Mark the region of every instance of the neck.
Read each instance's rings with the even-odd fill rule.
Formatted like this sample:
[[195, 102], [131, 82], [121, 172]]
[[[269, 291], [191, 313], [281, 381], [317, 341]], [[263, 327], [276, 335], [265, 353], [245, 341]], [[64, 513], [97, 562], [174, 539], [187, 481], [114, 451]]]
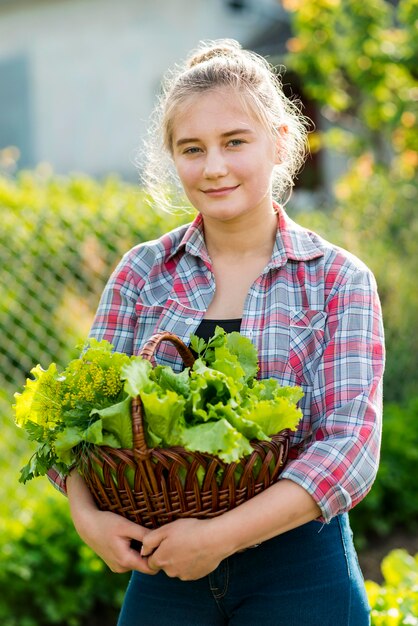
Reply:
[[213, 259], [217, 257], [240, 259], [265, 256], [270, 257], [274, 246], [277, 230], [277, 215], [272, 208], [268, 213], [261, 216], [255, 213], [242, 216], [236, 220], [221, 221], [203, 217], [205, 240], [209, 255]]

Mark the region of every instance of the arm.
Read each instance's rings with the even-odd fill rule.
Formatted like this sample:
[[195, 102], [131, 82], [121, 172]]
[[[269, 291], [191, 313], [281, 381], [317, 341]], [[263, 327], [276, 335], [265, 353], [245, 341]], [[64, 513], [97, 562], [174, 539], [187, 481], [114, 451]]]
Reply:
[[289, 480], [281, 480], [270, 488], [234, 509], [218, 517], [206, 520], [186, 519], [179, 520], [152, 531], [143, 538], [142, 556], [148, 556], [148, 565], [154, 572], [163, 568], [167, 575], [185, 580], [193, 580], [203, 577], [215, 569], [221, 560], [236, 552], [271, 538], [317, 518], [320, 514], [320, 510], [313, 499], [303, 488]]
[[326, 310], [328, 315], [323, 354], [314, 375], [310, 407], [311, 434], [303, 444], [298, 457], [289, 461], [281, 476], [294, 481], [309, 492], [322, 511], [322, 519], [327, 523], [335, 516], [349, 510], [364, 498], [372, 486], [378, 469], [382, 420], [382, 385], [385, 350], [381, 311], [374, 278], [367, 269], [357, 269], [327, 302]]
[[133, 570], [137, 570], [147, 574], [155, 574], [157, 570], [151, 570], [146, 561], [137, 550], [131, 548], [131, 540], [135, 539], [141, 542], [149, 531], [143, 527], [132, 522], [119, 515], [109, 512], [101, 511], [97, 508], [89, 491], [82, 478], [74, 469], [67, 478], [66, 485], [71, 514], [75, 527], [81, 539], [101, 557], [113, 572], [121, 573]]

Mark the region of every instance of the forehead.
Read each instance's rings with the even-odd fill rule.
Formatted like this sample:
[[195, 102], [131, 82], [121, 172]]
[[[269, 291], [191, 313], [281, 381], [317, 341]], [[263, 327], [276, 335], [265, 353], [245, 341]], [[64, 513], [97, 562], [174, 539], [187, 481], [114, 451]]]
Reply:
[[172, 123], [173, 139], [177, 139], [185, 134], [193, 137], [210, 131], [221, 134], [231, 129], [240, 127], [256, 131], [260, 130], [261, 125], [250, 104], [249, 98], [231, 88], [214, 89], [190, 95], [179, 104], [173, 115]]

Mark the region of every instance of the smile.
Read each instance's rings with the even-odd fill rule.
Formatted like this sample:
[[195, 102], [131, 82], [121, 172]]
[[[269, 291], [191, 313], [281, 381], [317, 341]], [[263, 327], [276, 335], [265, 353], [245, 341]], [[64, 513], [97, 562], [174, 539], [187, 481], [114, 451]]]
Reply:
[[213, 188], [201, 190], [207, 195], [213, 197], [221, 197], [229, 194], [236, 190], [239, 186], [240, 185], [236, 185], [236, 186], [217, 188]]

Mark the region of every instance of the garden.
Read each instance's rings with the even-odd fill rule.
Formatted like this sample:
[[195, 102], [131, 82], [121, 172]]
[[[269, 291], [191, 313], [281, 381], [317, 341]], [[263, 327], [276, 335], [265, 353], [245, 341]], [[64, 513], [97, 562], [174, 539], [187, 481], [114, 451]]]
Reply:
[[[416, 132], [418, 91], [416, 26], [418, 22], [418, 6], [415, 0], [401, 0], [396, 6], [383, 0], [340, 2], [336, 0], [283, 0], [292, 20], [293, 38], [288, 42], [289, 56], [285, 64], [300, 76], [305, 95], [316, 104], [330, 123], [327, 132], [318, 128], [310, 134], [312, 154], [333, 150], [345, 158], [347, 166], [335, 182], [332, 196], [312, 210], [286, 208], [292, 218], [361, 257], [375, 273], [383, 306], [387, 347], [381, 467], [371, 493], [349, 514], [366, 580], [373, 626], [418, 626], [418, 501], [416, 483], [418, 460], [418, 291], [416, 283], [418, 223], [417, 200], [418, 139]], [[114, 574], [79, 540], [70, 520], [66, 500], [43, 479], [19, 484], [19, 472], [33, 449], [12, 421], [13, 393], [22, 386], [32, 367], [54, 361], [62, 365], [75, 356], [89, 329], [105, 280], [123, 253], [136, 243], [150, 239], [192, 218], [188, 215], [170, 215], [159, 211], [140, 188], [112, 176], [100, 181], [81, 174], [57, 176], [45, 164], [32, 171], [0, 174], [0, 262], [2, 270], [0, 289], [0, 421], [2, 432], [0, 444], [0, 467], [2, 478], [0, 532], [0, 623], [4, 626], [110, 626], [114, 624], [128, 577]]]

